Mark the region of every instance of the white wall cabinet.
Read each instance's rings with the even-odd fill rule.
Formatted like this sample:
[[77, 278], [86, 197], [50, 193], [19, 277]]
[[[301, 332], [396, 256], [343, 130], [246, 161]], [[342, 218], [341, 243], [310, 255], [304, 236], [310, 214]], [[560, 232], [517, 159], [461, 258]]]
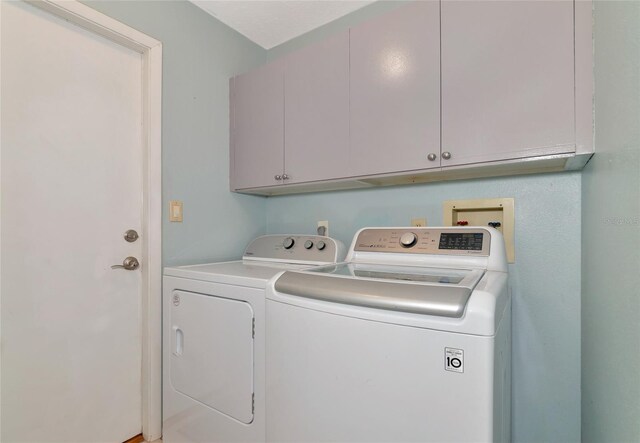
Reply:
[[573, 1], [443, 1], [441, 10], [442, 38], [442, 167], [449, 166], [575, 152], [574, 107], [574, 20]]
[[231, 182], [232, 189], [242, 189], [277, 186], [343, 177], [349, 174], [348, 150], [349, 144], [349, 33], [345, 32], [245, 74], [231, 80]]
[[349, 32], [344, 32], [316, 44], [292, 53], [285, 58], [285, 130], [284, 173], [287, 177], [284, 183], [299, 183], [344, 177], [349, 174], [349, 165], [347, 153], [349, 149]]
[[371, 20], [232, 80], [232, 150], [231, 190], [266, 195], [296, 192], [564, 170], [581, 168], [592, 155], [592, 42], [590, 2], [565, 0], [547, 1], [441, 1], [412, 2]]
[[284, 66], [282, 62], [276, 61], [234, 78], [230, 81], [231, 147], [230, 154], [231, 162], [230, 175], [232, 189], [258, 188], [281, 184], [284, 167], [283, 151], [284, 141]]
[[351, 29], [350, 115], [351, 133], [351, 174], [357, 176], [440, 167], [440, 18], [438, 2], [427, 1], [414, 3], [390, 12]]

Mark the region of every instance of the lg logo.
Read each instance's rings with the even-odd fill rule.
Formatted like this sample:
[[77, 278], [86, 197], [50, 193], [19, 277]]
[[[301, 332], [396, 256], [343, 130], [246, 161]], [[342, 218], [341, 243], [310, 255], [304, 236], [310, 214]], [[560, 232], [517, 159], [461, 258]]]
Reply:
[[454, 372], [463, 373], [464, 371], [464, 351], [460, 349], [452, 348], [445, 348], [445, 370]]

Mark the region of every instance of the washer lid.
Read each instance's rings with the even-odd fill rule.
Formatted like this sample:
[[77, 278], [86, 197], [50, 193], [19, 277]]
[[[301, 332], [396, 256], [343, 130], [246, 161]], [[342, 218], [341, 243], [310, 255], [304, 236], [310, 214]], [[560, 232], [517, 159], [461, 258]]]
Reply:
[[311, 269], [307, 271], [288, 271], [281, 275], [275, 283], [275, 291], [291, 295], [339, 303], [403, 312], [459, 318], [463, 315], [468, 300], [474, 288], [484, 274], [484, 270], [458, 270], [418, 267], [377, 265], [349, 263], [335, 265]]
[[473, 287], [482, 276], [483, 271], [464, 269], [459, 269], [441, 268], [418, 266], [405, 266], [374, 264], [354, 263], [340, 263], [335, 265], [318, 267], [312, 269], [308, 269], [309, 272], [361, 279], [390, 280], [400, 282], [423, 283], [433, 283], [449, 285], [459, 285], [469, 287]]

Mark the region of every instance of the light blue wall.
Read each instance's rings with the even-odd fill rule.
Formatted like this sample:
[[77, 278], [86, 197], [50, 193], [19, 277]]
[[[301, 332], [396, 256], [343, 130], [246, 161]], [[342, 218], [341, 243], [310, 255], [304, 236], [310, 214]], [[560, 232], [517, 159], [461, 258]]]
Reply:
[[581, 204], [580, 199], [581, 173], [560, 173], [555, 174], [437, 183], [419, 185], [274, 197], [267, 200], [267, 232], [272, 233], [314, 233], [317, 220], [329, 220], [331, 236], [340, 239], [348, 245], [357, 229], [367, 226], [407, 226], [412, 217], [426, 216], [430, 225], [442, 224], [442, 201], [452, 199], [515, 197], [515, 219], [516, 263], [509, 267], [513, 291], [513, 442], [578, 442], [580, 438], [580, 230]]
[[640, 144], [640, 2], [601, 1], [595, 3], [595, 142], [597, 154], [584, 170], [583, 183], [582, 355], [582, 413], [583, 441], [588, 442], [640, 442]]
[[[266, 60], [265, 52], [190, 4], [183, 2], [89, 2], [93, 7], [163, 41], [165, 55], [163, 96], [163, 200], [180, 199], [185, 202], [185, 223], [178, 224], [163, 223], [165, 264], [223, 259], [237, 256], [249, 239], [265, 231], [272, 233], [313, 233], [317, 220], [329, 220], [331, 234], [347, 243], [358, 228], [365, 226], [386, 226], [407, 224], [412, 216], [426, 216], [431, 224], [440, 224], [442, 200], [450, 199], [492, 197], [516, 197], [516, 262], [510, 269], [513, 288], [514, 343], [513, 414], [514, 442], [577, 442], [580, 438], [580, 198], [581, 178], [579, 173], [571, 173], [439, 183], [412, 186], [263, 198], [228, 193], [228, 78]], [[272, 58], [396, 6], [390, 3], [373, 5], [270, 51], [268, 57]]]
[[[330, 234], [348, 244], [357, 229], [367, 226], [407, 225], [412, 217], [427, 217], [430, 225], [442, 224], [442, 201], [450, 199], [516, 197], [516, 263], [510, 267], [513, 290], [513, 442], [580, 442], [580, 269], [581, 173], [556, 174], [439, 183], [411, 186], [276, 197], [267, 199], [267, 232], [272, 233], [313, 233], [318, 220], [330, 220]], [[399, 6], [400, 2], [379, 2], [270, 50], [267, 57], [271, 60], [374, 16]]]
[[[248, 70], [266, 60], [266, 51], [187, 1], [88, 1], [88, 5], [163, 42], [163, 129], [162, 133], [163, 189], [163, 262], [167, 265], [219, 260], [238, 257], [250, 240], [265, 231], [265, 198], [229, 193], [229, 118], [228, 81], [231, 76]], [[168, 223], [168, 200], [182, 200], [184, 204], [184, 223]]]

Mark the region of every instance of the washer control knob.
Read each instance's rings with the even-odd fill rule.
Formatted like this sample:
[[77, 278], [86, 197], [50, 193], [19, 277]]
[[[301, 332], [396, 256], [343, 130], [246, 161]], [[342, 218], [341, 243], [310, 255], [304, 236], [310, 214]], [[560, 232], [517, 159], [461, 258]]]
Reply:
[[326, 244], [323, 240], [317, 242], [316, 247], [319, 250], [324, 250], [326, 246]]
[[313, 246], [313, 241], [309, 240], [307, 240], [304, 244], [304, 248], [307, 249], [311, 249]]
[[295, 242], [295, 241], [292, 237], [288, 237], [284, 240], [283, 245], [285, 249], [290, 249], [294, 246]]
[[400, 243], [402, 247], [409, 248], [413, 246], [417, 243], [417, 236], [416, 234], [411, 232], [406, 232], [408, 233], [403, 234], [400, 239]]

